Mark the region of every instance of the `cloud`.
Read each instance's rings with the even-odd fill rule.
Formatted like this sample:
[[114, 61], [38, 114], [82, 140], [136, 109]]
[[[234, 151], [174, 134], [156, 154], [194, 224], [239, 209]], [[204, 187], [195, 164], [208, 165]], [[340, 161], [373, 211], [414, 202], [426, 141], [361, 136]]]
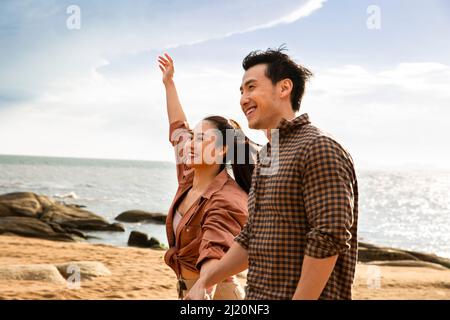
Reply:
[[[70, 156], [172, 160], [172, 151], [168, 143], [164, 95], [159, 72], [153, 60], [154, 53], [172, 43], [178, 46], [177, 82], [182, 100], [192, 124], [209, 114], [220, 114], [234, 118], [245, 125], [246, 121], [240, 110], [238, 88], [242, 74], [239, 64], [228, 60], [219, 41], [215, 44], [211, 56], [194, 59], [183, 55], [186, 44], [226, 37], [294, 22], [315, 12], [323, 6], [326, 1], [276, 1], [245, 2], [236, 0], [199, 2], [194, 6], [178, 2], [137, 1], [135, 7], [120, 3], [79, 1], [83, 16], [81, 32], [70, 32], [65, 27], [67, 1], [48, 1], [42, 7], [31, 2], [1, 2], [0, 7], [2, 26], [0, 33], [0, 141], [0, 153], [33, 154]], [[310, 113], [314, 122], [333, 133], [350, 149], [359, 163], [376, 164], [415, 162], [420, 163], [450, 163], [449, 151], [443, 147], [449, 134], [448, 124], [450, 99], [448, 88], [450, 72], [449, 65], [433, 62], [408, 62], [376, 70], [360, 65], [340, 65], [333, 68], [313, 68], [316, 74], [303, 102], [302, 110]]]
[[361, 162], [370, 165], [397, 165], [426, 163], [447, 167], [450, 162], [450, 150], [443, 148], [450, 133], [448, 122], [450, 115], [450, 94], [446, 88], [450, 80], [450, 66], [442, 64], [431, 63], [401, 63], [392, 68], [375, 71], [360, 66], [350, 65], [328, 69], [318, 69], [303, 103], [303, 110], [311, 113], [319, 125], [329, 130], [347, 144]]
[[229, 36], [236, 34], [240, 34], [254, 31], [258, 30], [271, 28], [283, 24], [287, 24], [292, 23], [302, 18], [310, 15], [314, 12], [322, 7], [326, 0], [309, 0], [301, 6], [296, 9], [292, 12], [280, 18], [258, 25], [250, 27], [242, 31], [226, 34]]
[[258, 24], [247, 26], [240, 30], [234, 30], [224, 34], [220, 34], [213, 37], [202, 39], [198, 39], [194, 41], [187, 43], [173, 44], [166, 47], [166, 49], [173, 49], [185, 45], [197, 45], [209, 41], [214, 40], [218, 40], [230, 37], [236, 35], [243, 34], [260, 30], [267, 29], [275, 27], [279, 25], [288, 24], [295, 22], [302, 18], [306, 17], [310, 15], [314, 12], [323, 7], [324, 3], [328, 0], [308, 0], [300, 6], [292, 10], [288, 13], [278, 18], [265, 22]]

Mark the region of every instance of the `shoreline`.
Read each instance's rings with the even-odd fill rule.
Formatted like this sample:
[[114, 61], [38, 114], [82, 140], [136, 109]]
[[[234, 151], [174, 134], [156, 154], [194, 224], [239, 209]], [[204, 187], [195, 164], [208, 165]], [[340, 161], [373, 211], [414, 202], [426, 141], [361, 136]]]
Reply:
[[[177, 299], [175, 273], [163, 262], [164, 250], [145, 249], [130, 247], [118, 247], [106, 244], [94, 244], [86, 242], [62, 242], [6, 235], [0, 235], [1, 250], [0, 269], [5, 266], [67, 263], [73, 261], [92, 261], [101, 262], [112, 274], [86, 279], [81, 278], [80, 288], [76, 289], [68, 287], [68, 282], [55, 283], [39, 280], [2, 280], [0, 272], [0, 299], [147, 299]], [[430, 267], [425, 265], [419, 266], [390, 266], [359, 262], [357, 266], [353, 295], [354, 299], [450, 299], [450, 269]], [[246, 278], [238, 277], [241, 284], [245, 285]]]

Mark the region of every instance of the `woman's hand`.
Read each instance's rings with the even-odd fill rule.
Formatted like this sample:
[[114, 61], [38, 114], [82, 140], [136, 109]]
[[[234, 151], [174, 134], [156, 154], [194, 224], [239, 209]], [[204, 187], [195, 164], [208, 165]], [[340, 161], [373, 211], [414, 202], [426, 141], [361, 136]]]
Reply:
[[172, 58], [166, 53], [164, 53], [164, 55], [166, 57], [158, 56], [159, 69], [160, 68], [163, 74], [163, 78], [162, 79], [164, 84], [166, 85], [170, 83], [173, 79], [174, 71], [174, 64]]

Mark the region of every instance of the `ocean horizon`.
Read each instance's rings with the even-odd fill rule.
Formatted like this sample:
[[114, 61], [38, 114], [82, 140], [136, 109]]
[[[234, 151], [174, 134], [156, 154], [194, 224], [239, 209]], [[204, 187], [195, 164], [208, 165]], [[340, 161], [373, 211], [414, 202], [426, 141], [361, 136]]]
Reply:
[[[158, 161], [75, 158], [37, 156], [10, 155], [0, 155], [0, 194], [26, 191], [46, 195], [67, 203], [85, 205], [87, 209], [113, 222], [115, 217], [124, 211], [136, 209], [166, 214], [177, 188], [175, 166], [174, 162]], [[450, 259], [450, 225], [449, 221], [450, 205], [450, 171], [442, 170], [406, 169], [402, 170], [380, 169], [357, 169], [359, 189], [359, 240], [370, 243], [436, 254]], [[89, 232], [98, 239], [90, 239], [89, 242], [111, 244], [117, 246], [126, 246], [130, 231], [138, 230], [156, 238], [167, 245], [165, 226], [149, 223], [123, 223], [126, 232]]]

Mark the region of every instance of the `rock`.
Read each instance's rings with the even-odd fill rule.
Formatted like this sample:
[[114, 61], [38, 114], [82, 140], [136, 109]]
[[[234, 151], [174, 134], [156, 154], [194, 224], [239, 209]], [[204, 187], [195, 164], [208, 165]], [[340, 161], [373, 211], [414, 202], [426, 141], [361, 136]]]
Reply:
[[450, 259], [441, 257], [434, 254], [429, 254], [418, 252], [393, 248], [378, 246], [366, 243], [360, 242], [358, 244], [358, 261], [365, 262], [365, 263], [372, 262], [388, 261], [394, 264], [398, 261], [404, 261], [398, 264], [405, 264], [405, 261], [409, 261], [411, 265], [419, 265], [422, 263], [423, 266], [433, 264], [442, 266], [450, 270]]
[[40, 202], [43, 211], [49, 207], [55, 204], [57, 202], [52, 199], [48, 197], [41, 195], [39, 195], [35, 194], [36, 199]]
[[132, 231], [130, 234], [128, 241], [128, 245], [131, 246], [147, 248], [160, 249], [165, 249], [164, 245], [159, 242], [156, 238], [152, 237], [148, 240], [148, 236], [144, 233], [137, 231]]
[[132, 231], [130, 234], [128, 241], [128, 245], [130, 246], [143, 247], [147, 247], [148, 240], [148, 236], [145, 234], [141, 232], [137, 231]]
[[122, 213], [118, 215], [115, 219], [115, 220], [123, 222], [152, 222], [161, 224], [165, 224], [166, 220], [166, 215], [164, 215], [160, 213], [156, 213], [148, 212], [140, 210], [130, 210]]
[[374, 261], [366, 263], [369, 265], [386, 266], [391, 266], [412, 267], [425, 267], [434, 269], [439, 270], [447, 270], [447, 268], [439, 264], [438, 264], [422, 261], [402, 260], [399, 260], [395, 261]]
[[43, 209], [41, 204], [34, 193], [26, 192], [15, 192], [17, 193], [12, 193], [0, 195], [0, 205], [6, 207], [16, 216], [31, 217], [38, 218]]
[[0, 234], [13, 234], [17, 235], [37, 238], [50, 240], [67, 241], [82, 241], [83, 237], [78, 233], [72, 233], [66, 230], [62, 229], [53, 229], [50, 225], [45, 223], [40, 220], [35, 218], [25, 217], [0, 217]]
[[39, 265], [0, 265], [0, 280], [15, 280], [38, 281], [43, 281], [49, 283], [59, 284], [63, 285], [66, 284], [66, 280], [62, 276], [58, 270], [54, 265], [46, 264], [41, 264]]
[[103, 218], [89, 211], [80, 208], [80, 205], [70, 204], [66, 205], [43, 195], [39, 195], [29, 192], [17, 192], [0, 195], [0, 234], [6, 234], [33, 237], [51, 240], [74, 241], [79, 241], [87, 238], [80, 230], [93, 231], [125, 231], [124, 227], [118, 223], [110, 223]]
[[79, 230], [100, 231], [125, 231], [124, 227], [117, 223], [111, 224], [103, 218], [89, 211], [73, 206], [66, 206], [59, 204], [54, 204], [46, 209], [41, 216], [41, 220], [50, 223], [55, 223], [65, 227], [75, 228]]
[[387, 261], [402, 260], [420, 260], [413, 256], [403, 251], [389, 248], [377, 248], [379, 249], [371, 248], [359, 248], [358, 253], [358, 260], [362, 262], [379, 261], [384, 261], [389, 260]]
[[66, 279], [75, 274], [79, 270], [80, 274], [81, 281], [90, 279], [101, 276], [110, 276], [111, 274], [110, 270], [105, 267], [103, 263], [96, 261], [74, 261], [66, 263], [58, 264], [57, 263], [56, 267], [61, 274]]
[[0, 203], [0, 217], [13, 216], [14, 216], [14, 213], [9, 209], [10, 208]]
[[438, 255], [411, 251], [404, 251], [407, 253], [412, 255], [418, 259], [422, 261], [438, 264], [450, 269], [450, 259], [437, 256]]

